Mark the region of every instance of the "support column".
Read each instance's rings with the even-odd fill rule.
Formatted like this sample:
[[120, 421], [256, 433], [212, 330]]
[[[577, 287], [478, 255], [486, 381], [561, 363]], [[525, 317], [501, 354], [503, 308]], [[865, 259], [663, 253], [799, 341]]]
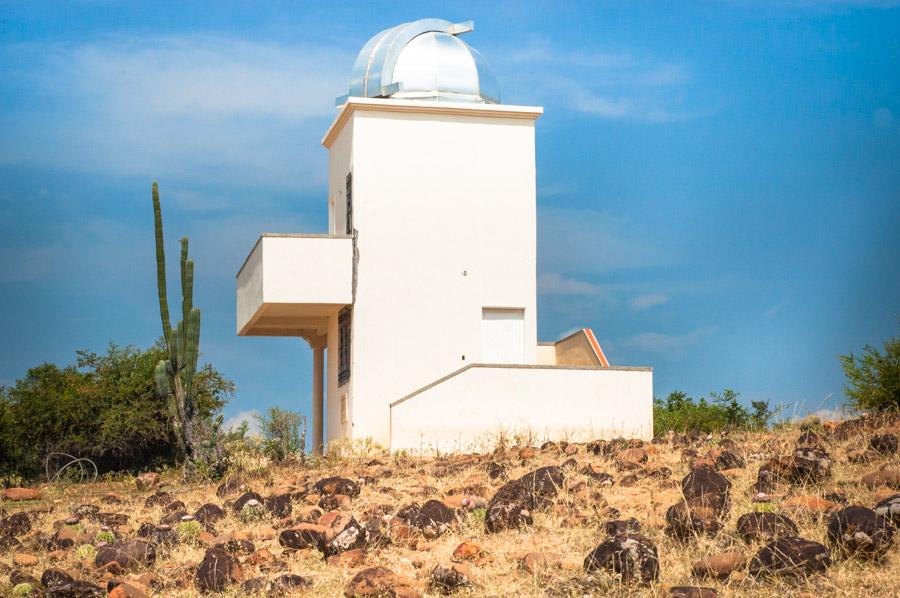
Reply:
[[324, 389], [324, 343], [312, 343], [313, 357], [312, 409], [312, 431], [313, 455], [321, 455], [323, 451], [323, 437]]

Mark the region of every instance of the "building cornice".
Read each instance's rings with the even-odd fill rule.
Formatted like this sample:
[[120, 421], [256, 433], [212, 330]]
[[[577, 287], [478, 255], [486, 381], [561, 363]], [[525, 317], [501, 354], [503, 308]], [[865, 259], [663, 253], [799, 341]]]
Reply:
[[437, 115], [454, 115], [477, 116], [498, 118], [536, 120], [543, 112], [543, 107], [496, 104], [488, 104], [447, 102], [350, 97], [341, 107], [340, 111], [322, 139], [322, 146], [330, 148], [345, 124], [350, 118], [354, 111], [397, 112]]

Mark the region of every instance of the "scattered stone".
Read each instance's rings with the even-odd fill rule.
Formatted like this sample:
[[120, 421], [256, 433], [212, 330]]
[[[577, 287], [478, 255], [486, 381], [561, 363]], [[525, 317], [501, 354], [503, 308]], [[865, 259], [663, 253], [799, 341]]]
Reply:
[[363, 564], [365, 560], [365, 552], [362, 548], [357, 548], [333, 555], [326, 559], [327, 564], [331, 566], [350, 568], [359, 566]]
[[671, 588], [670, 588], [668, 593], [671, 598], [716, 598], [720, 595], [716, 589], [707, 587], [683, 586], [676, 586]]
[[321, 495], [328, 495], [341, 494], [346, 495], [352, 498], [356, 498], [360, 493], [359, 485], [355, 482], [347, 478], [335, 476], [320, 480], [314, 484], [313, 489]]
[[11, 501], [26, 501], [39, 500], [42, 496], [40, 491], [36, 489], [17, 487], [12, 487], [4, 490], [3, 495], [4, 499]]
[[351, 517], [347, 520], [343, 520], [343, 525], [340, 526], [340, 531], [333, 533], [339, 528], [336, 526], [329, 529], [326, 525], [326, 529], [323, 535], [323, 541], [318, 546], [326, 558], [340, 553], [366, 546], [368, 537], [366, 529], [357, 522], [355, 518]]
[[739, 517], [736, 526], [737, 532], [746, 543], [759, 542], [768, 542], [780, 537], [790, 537], [798, 535], [798, 529], [795, 523], [785, 515], [771, 512], [750, 512]]
[[432, 570], [431, 577], [431, 585], [434, 589], [443, 593], [450, 593], [460, 588], [470, 585], [470, 580], [471, 572], [468, 565], [460, 563], [452, 563], [449, 565], [438, 565]]
[[344, 592], [346, 598], [388, 597], [397, 595], [398, 583], [398, 576], [392, 571], [384, 567], [378, 566], [365, 569], [357, 573], [346, 586]]
[[608, 536], [615, 536], [630, 533], [639, 533], [641, 530], [641, 526], [638, 520], [632, 517], [633, 518], [612, 520], [605, 522], [603, 528]]
[[[239, 516], [244, 508], [249, 503], [253, 506], [261, 506], [263, 501], [262, 497], [254, 491], [248, 491], [241, 495], [232, 505], [232, 511], [234, 514]], [[254, 503], [250, 502], [252, 501], [257, 501]]]
[[97, 551], [94, 561], [95, 566], [99, 568], [115, 562], [124, 569], [128, 569], [151, 564], [155, 561], [156, 552], [153, 544], [143, 540], [129, 540], [114, 543], [110, 545], [100, 547]]
[[[537, 453], [534, 448], [529, 447], [526, 447], [519, 449], [517, 455], [520, 460], [524, 461], [532, 459], [536, 456]], [[556, 448], [555, 446], [552, 448]]]
[[323, 539], [326, 528], [322, 525], [307, 523], [302, 523], [281, 531], [278, 537], [278, 541], [280, 545], [286, 548], [294, 550], [309, 548], [317, 548], [323, 543]]
[[810, 517], [817, 518], [821, 516], [838, 510], [840, 505], [828, 500], [814, 496], [804, 495], [789, 498], [782, 502], [781, 506], [783, 510], [799, 515], [804, 515]]
[[147, 598], [150, 596], [144, 590], [131, 583], [124, 582], [115, 586], [108, 594], [109, 598]]
[[18, 553], [13, 556], [13, 563], [18, 566], [26, 567], [30, 567], [36, 565], [39, 561], [38, 557], [34, 555], [26, 553]]
[[780, 575], [788, 577], [801, 577], [815, 573], [824, 573], [831, 564], [831, 560], [828, 549], [823, 544], [797, 537], [778, 538], [761, 549], [750, 563], [749, 572], [752, 577], [757, 577], [767, 575]]
[[619, 462], [642, 463], [646, 463], [648, 460], [648, 454], [643, 448], [630, 448], [619, 453], [618, 458]]
[[714, 463], [717, 470], [741, 469], [745, 467], [746, 464], [743, 458], [738, 454], [728, 450], [724, 450], [714, 459]]
[[48, 568], [43, 573], [40, 580], [41, 585], [45, 588], [49, 588], [69, 584], [75, 581], [73, 576], [66, 571], [56, 568]]
[[419, 528], [427, 538], [435, 538], [445, 533], [456, 520], [454, 512], [442, 502], [438, 500], [429, 500], [420, 508], [415, 518], [414, 523], [415, 527]]
[[709, 466], [704, 465], [694, 469], [683, 478], [681, 486], [684, 498], [699, 506], [707, 506], [721, 512], [727, 507], [731, 484], [726, 478]]
[[277, 595], [280, 593], [293, 591], [299, 588], [312, 586], [312, 582], [308, 579], [296, 574], [283, 574], [273, 579], [270, 585], [270, 595]]
[[871, 438], [869, 445], [872, 450], [882, 455], [892, 455], [898, 452], [898, 438], [895, 434], [889, 433], [876, 435]]
[[665, 532], [669, 536], [682, 541], [694, 538], [702, 535], [711, 537], [716, 535], [722, 528], [715, 508], [706, 505], [698, 499], [691, 499], [680, 501], [667, 509], [665, 517], [667, 524]]
[[214, 592], [221, 592], [231, 585], [241, 580], [243, 575], [240, 565], [236, 559], [223, 551], [214, 548], [208, 550], [198, 568], [194, 581], [197, 588], [201, 593]]
[[486, 469], [488, 476], [491, 480], [502, 479], [508, 479], [507, 471], [507, 467], [501, 463], [493, 462], [487, 462]]
[[740, 551], [728, 551], [705, 557], [693, 563], [692, 568], [693, 575], [700, 577], [709, 577], [719, 579], [725, 579], [732, 573], [744, 567], [748, 560], [745, 554]]
[[7, 536], [19, 536], [28, 533], [32, 528], [32, 524], [31, 519], [27, 513], [19, 512], [8, 516], [0, 520], [0, 535]]
[[835, 513], [830, 516], [827, 527], [827, 535], [829, 543], [833, 549], [848, 556], [857, 556], [867, 558], [882, 558], [890, 548], [892, 544], [894, 529], [883, 516], [879, 515], [873, 510], [860, 506], [850, 506]]
[[504, 530], [519, 529], [529, 526], [533, 524], [533, 519], [529, 510], [521, 503], [513, 501], [501, 501], [489, 504], [485, 516], [485, 528], [488, 533], [496, 533]]
[[659, 579], [659, 561], [656, 547], [644, 536], [637, 534], [623, 534], [607, 540], [596, 547], [585, 559], [583, 566], [585, 572], [590, 574], [598, 570], [604, 570], [620, 577], [622, 583], [627, 584], [636, 581], [644, 585], [648, 585]]
[[886, 486], [893, 489], [900, 489], [900, 467], [885, 467], [865, 475], [861, 479], [861, 483], [864, 487], [871, 488], [876, 488], [880, 486]]
[[883, 517], [895, 527], [900, 527], [900, 494], [895, 494], [878, 502], [874, 509], [875, 513]]
[[525, 475], [518, 479], [506, 483], [496, 492], [489, 505], [501, 502], [520, 502], [528, 511], [538, 510], [548, 507], [560, 489], [564, 486], [565, 474], [559, 466], [549, 466], [540, 468]]
[[452, 554], [452, 560], [457, 561], [470, 561], [475, 560], [484, 556], [485, 552], [481, 546], [473, 542], [468, 541], [464, 541], [455, 548]]
[[77, 580], [66, 584], [48, 588], [44, 594], [44, 598], [90, 598], [101, 597], [107, 594], [104, 589], [84, 580]]
[[206, 503], [198, 508], [194, 513], [192, 517], [205, 526], [211, 526], [221, 520], [225, 517], [225, 511], [219, 506], [213, 503]]

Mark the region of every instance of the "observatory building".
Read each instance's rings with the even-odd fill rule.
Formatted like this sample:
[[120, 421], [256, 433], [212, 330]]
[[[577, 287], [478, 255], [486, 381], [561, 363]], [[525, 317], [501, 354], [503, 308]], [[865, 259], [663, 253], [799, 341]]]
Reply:
[[237, 334], [251, 336], [287, 336], [304, 338], [313, 351], [312, 438], [316, 451], [330, 440], [369, 438], [396, 451], [466, 451], [490, 449], [501, 435], [528, 434], [533, 440], [582, 440], [618, 436], [649, 438], [652, 434], [652, 373], [650, 368], [610, 366], [592, 331], [586, 327], [554, 343], [537, 341], [536, 278], [536, 197], [535, 126], [543, 108], [502, 103], [496, 78], [479, 53], [460, 38], [473, 25], [428, 18], [387, 29], [368, 40], [355, 62], [347, 96], [339, 98], [337, 114], [321, 142], [329, 152], [327, 234], [262, 234], [237, 275]]

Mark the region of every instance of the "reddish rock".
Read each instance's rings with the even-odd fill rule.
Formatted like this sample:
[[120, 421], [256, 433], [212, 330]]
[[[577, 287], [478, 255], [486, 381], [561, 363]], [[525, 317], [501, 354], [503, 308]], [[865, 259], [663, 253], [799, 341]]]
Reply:
[[13, 501], [22, 501], [39, 500], [42, 496], [41, 492], [38, 489], [15, 487], [5, 489], [3, 495], [6, 500]]
[[819, 517], [837, 510], [841, 507], [834, 502], [814, 496], [806, 495], [801, 495], [790, 498], [783, 501], [781, 506], [783, 510], [799, 515], [804, 515], [814, 517]]
[[900, 489], [900, 467], [885, 467], [865, 475], [861, 479], [861, 483], [864, 487], [871, 488], [876, 488], [881, 486], [885, 486], [894, 489]]
[[618, 459], [620, 462], [641, 463], [647, 462], [648, 458], [647, 452], [641, 448], [631, 448], [623, 451], [618, 455]]
[[326, 561], [329, 566], [351, 568], [359, 566], [363, 564], [365, 560], [365, 554], [364, 550], [358, 548], [334, 555], [327, 558]]
[[739, 569], [744, 567], [748, 560], [745, 554], [740, 551], [729, 551], [705, 557], [692, 564], [692, 572], [695, 576], [722, 579], [727, 578], [730, 574]]
[[26, 567], [30, 567], [36, 565], [39, 561], [38, 557], [34, 555], [25, 553], [18, 553], [13, 556], [13, 563], [18, 566]]
[[484, 555], [484, 551], [481, 546], [473, 542], [468, 541], [464, 541], [455, 548], [452, 554], [452, 559], [455, 561], [465, 561], [474, 560]]

